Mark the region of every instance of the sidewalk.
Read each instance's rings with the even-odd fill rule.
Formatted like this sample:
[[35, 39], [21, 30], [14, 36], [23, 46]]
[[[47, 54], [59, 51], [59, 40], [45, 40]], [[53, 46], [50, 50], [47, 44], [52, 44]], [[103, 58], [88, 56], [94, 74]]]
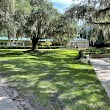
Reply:
[[110, 63], [110, 58], [106, 58], [96, 59], [92, 59], [91, 57], [90, 61], [93, 66], [99, 80], [101, 81], [102, 85], [105, 89], [109, 98], [110, 98], [110, 65], [109, 61]]
[[19, 110], [12, 100], [11, 99], [4, 90], [1, 86], [0, 84], [0, 110]]

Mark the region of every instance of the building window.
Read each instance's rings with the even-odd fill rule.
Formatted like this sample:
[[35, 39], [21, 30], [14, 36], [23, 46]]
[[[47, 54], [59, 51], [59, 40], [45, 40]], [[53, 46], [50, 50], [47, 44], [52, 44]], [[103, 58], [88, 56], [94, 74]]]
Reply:
[[82, 43], [78, 43], [78, 46], [83, 46], [85, 44]]
[[2, 46], [6, 46], [8, 44], [5, 42], [0, 42], [1, 47]]
[[0, 45], [3, 45], [3, 42], [1, 42]]
[[5, 41], [4, 43], [5, 47], [7, 44]]

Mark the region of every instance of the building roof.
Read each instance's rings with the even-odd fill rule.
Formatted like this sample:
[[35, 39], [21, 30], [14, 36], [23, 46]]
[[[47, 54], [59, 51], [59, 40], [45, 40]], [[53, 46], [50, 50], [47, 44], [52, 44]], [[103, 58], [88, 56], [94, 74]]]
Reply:
[[76, 38], [75, 37], [74, 42], [87, 42], [89, 40], [82, 38]]
[[[19, 37], [21, 38], [16, 39], [18, 38], [10, 38], [10, 40], [14, 40], [23, 41], [30, 41], [32, 39], [30, 38], [22, 37], [24, 38]], [[46, 42], [52, 42], [54, 40], [52, 39], [39, 39], [39, 41]], [[8, 37], [4, 36], [5, 37], [0, 37], [0, 40], [5, 41], [9, 40]]]
[[[24, 37], [22, 38], [17, 38], [19, 39], [15, 38], [10, 38], [10, 40], [19, 40], [22, 41], [20, 40], [25, 41], [30, 41], [30, 38], [26, 38]], [[9, 40], [8, 37], [4, 36], [6, 37], [0, 37], [0, 40]]]
[[54, 41], [52, 40], [54, 39], [41, 39], [38, 41], [50, 42]]

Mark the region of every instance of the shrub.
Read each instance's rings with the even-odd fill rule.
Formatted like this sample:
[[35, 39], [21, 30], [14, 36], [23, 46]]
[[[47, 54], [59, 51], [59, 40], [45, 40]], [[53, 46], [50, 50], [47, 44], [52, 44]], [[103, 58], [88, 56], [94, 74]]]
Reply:
[[110, 49], [102, 48], [94, 48], [90, 49], [87, 49], [82, 53], [87, 54], [105, 54], [110, 53]]
[[[16, 46], [18, 47], [14, 46], [2, 46], [4, 47], [0, 47], [0, 49], [31, 49], [31, 47], [27, 46], [29, 47]], [[62, 48], [62, 46], [38, 46], [38, 49], [55, 49]]]

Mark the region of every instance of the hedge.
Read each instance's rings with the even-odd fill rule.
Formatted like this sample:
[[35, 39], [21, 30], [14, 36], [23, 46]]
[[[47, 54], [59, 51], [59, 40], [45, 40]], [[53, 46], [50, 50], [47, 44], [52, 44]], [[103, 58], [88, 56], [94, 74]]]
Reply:
[[105, 54], [110, 53], [110, 49], [103, 48], [99, 49], [97, 48], [93, 48], [91, 49], [87, 49], [84, 51], [82, 52], [85, 54]]
[[[4, 46], [2, 47], [1, 45], [0, 49], [31, 49], [31, 47], [27, 46], [26, 47], [20, 46]], [[54, 49], [63, 48], [63, 46], [38, 46], [38, 49]]]

